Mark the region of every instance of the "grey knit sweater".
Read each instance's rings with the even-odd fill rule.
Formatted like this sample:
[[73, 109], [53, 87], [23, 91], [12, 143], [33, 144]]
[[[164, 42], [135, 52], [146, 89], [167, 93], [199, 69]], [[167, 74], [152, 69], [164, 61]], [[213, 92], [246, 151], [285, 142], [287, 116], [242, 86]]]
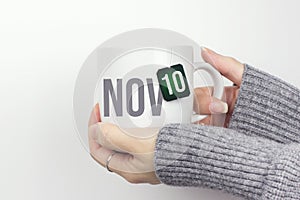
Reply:
[[155, 162], [156, 173], [161, 182], [169, 185], [180, 186], [190, 186], [203, 187], [222, 190], [251, 200], [266, 199], [277, 200], [300, 199], [300, 90], [273, 76], [245, 64], [245, 69], [238, 99], [228, 128], [181, 124], [170, 124], [161, 129], [156, 143]]

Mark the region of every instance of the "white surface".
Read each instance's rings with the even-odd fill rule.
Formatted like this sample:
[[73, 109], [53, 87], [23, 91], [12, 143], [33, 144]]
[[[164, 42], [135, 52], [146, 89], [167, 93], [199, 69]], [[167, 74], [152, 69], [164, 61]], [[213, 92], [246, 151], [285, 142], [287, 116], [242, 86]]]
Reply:
[[58, 0], [46, 1], [19, 1], [1, 1], [0, 6], [0, 148], [0, 199], [71, 199], [75, 200], [86, 199], [187, 199], [233, 199], [229, 196], [201, 189], [171, 188], [166, 186], [130, 185], [115, 175], [109, 174], [92, 160], [82, 147], [73, 128], [72, 105], [72, 96], [75, 79], [82, 63], [92, 50], [102, 42], [114, 35], [134, 28], [153, 27], [171, 29], [185, 34], [201, 44], [273, 73], [300, 87], [298, 57], [299, 59], [300, 33], [299, 23], [300, 15], [299, 8], [300, 2], [296, 0], [252, 0], [246, 1], [234, 0], [230, 1], [220, 0], [196, 0], [190, 1], [160, 0], [142, 1], [138, 0], [82, 1], [64, 1]]

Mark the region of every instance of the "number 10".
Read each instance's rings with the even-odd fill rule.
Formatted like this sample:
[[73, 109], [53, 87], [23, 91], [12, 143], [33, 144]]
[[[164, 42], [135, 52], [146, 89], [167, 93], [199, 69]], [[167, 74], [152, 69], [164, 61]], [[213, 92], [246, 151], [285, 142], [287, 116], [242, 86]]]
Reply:
[[[176, 92], [180, 93], [184, 91], [185, 91], [186, 87], [183, 75], [182, 74], [180, 71], [174, 71], [172, 74], [172, 81], [174, 84]], [[173, 95], [174, 93], [172, 88], [170, 79], [169, 78], [169, 74], [165, 74], [165, 76], [161, 79], [164, 80], [166, 82], [169, 94], [169, 95]], [[177, 81], [177, 77], [179, 78], [181, 87], [180, 88]]]

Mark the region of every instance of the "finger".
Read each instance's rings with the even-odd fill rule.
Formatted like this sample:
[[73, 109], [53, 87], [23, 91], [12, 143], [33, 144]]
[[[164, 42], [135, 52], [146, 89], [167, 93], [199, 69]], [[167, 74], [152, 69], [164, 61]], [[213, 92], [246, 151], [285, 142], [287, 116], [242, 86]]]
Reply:
[[196, 88], [194, 91], [194, 97], [195, 97], [193, 106], [196, 113], [202, 115], [213, 114], [211, 113], [216, 114], [227, 113], [228, 109], [228, 104], [216, 98], [211, 96], [211, 91], [209, 88], [205, 87], [199, 87], [201, 88]]
[[91, 126], [90, 130], [91, 137], [104, 147], [114, 150], [131, 153], [133, 154], [138, 153], [148, 153], [144, 151], [148, 151], [153, 148], [154, 150], [154, 147], [150, 147], [149, 145], [155, 144], [155, 136], [146, 139], [142, 139], [132, 136], [133, 134], [129, 133], [115, 125], [110, 123], [105, 123], [101, 122]]
[[128, 182], [136, 184], [139, 183], [145, 183], [154, 184], [158, 184], [161, 182], [156, 177], [156, 173], [153, 171], [149, 172], [141, 173], [129, 173], [124, 176], [124, 177]]
[[90, 133], [88, 137], [89, 147], [90, 153], [93, 152], [97, 151], [100, 147], [101, 149], [101, 145], [94, 139], [90, 136]]
[[97, 103], [94, 107], [91, 113], [89, 120], [88, 126], [89, 126], [96, 123], [101, 121], [100, 116], [99, 104]]
[[[104, 147], [100, 144], [98, 142], [93, 135], [90, 130], [92, 127], [97, 125], [98, 123], [95, 124], [90, 126], [89, 129], [89, 142], [90, 154], [93, 158], [97, 162], [104, 167], [106, 167], [106, 162], [108, 158], [114, 151], [110, 149]], [[109, 168], [111, 171], [116, 173], [123, 177], [127, 174], [124, 172], [131, 171], [130, 166], [133, 164], [130, 164], [132, 159], [132, 155], [128, 154], [118, 153], [116, 153], [111, 159], [109, 163]]]
[[224, 76], [239, 86], [240, 86], [242, 80], [242, 76], [244, 71], [244, 65], [235, 59], [233, 58], [221, 55], [207, 48], [202, 48], [201, 54], [204, 60], [210, 64], [214, 67]]
[[[96, 151], [90, 153], [91, 157], [92, 156], [94, 160], [104, 167], [107, 167], [107, 161], [112, 154], [112, 156], [108, 164], [108, 167], [111, 171], [116, 173], [120, 175], [130, 182], [138, 182], [143, 181], [140, 177], [144, 175], [142, 174], [150, 173], [154, 171], [154, 167], [152, 165], [146, 166], [145, 167], [145, 162], [148, 163], [150, 162], [144, 159], [140, 160], [130, 154], [117, 152], [111, 150], [104, 147], [102, 147]], [[153, 159], [153, 154], [152, 156], [151, 163]], [[143, 155], [144, 157], [148, 155]]]
[[195, 124], [206, 125], [210, 125], [211, 123], [211, 115], [208, 116], [199, 121], [195, 122]]
[[[100, 115], [99, 106], [100, 105], [96, 104], [91, 112], [91, 113], [88, 124], [89, 127], [101, 121], [100, 119]], [[90, 131], [87, 132], [89, 132], [88, 135], [88, 139], [90, 152], [95, 151], [101, 147], [101, 145], [91, 137]]]
[[150, 172], [142, 173], [130, 173], [132, 172], [127, 173], [123, 173], [123, 175], [120, 175], [130, 183], [134, 184], [143, 183], [155, 184], [159, 184], [160, 182], [156, 177], [156, 175], [154, 171]]
[[[133, 157], [129, 154], [120, 153], [116, 152], [111, 158], [108, 164], [111, 171], [116, 173], [122, 176], [128, 171], [130, 171], [130, 164]], [[113, 154], [115, 152], [111, 150], [104, 147], [102, 147], [90, 153], [90, 154], [93, 158], [96, 161], [101, 165], [104, 167], [106, 167], [106, 163], [109, 156]]]
[[[113, 144], [112, 143], [101, 131], [101, 123], [97, 123], [92, 125], [89, 127], [89, 136], [90, 140], [91, 140], [96, 143], [101, 147], [104, 147], [111, 150], [115, 151], [122, 152], [126, 153], [126, 151], [121, 149], [121, 148]], [[120, 130], [117, 130], [118, 132], [114, 134], [120, 134], [119, 131]], [[115, 130], [111, 130], [115, 132], [117, 131]]]

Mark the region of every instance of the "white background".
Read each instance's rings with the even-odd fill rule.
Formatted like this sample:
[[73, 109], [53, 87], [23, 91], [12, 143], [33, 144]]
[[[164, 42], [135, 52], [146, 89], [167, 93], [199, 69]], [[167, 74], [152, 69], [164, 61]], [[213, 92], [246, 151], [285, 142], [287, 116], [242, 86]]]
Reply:
[[192, 188], [173, 188], [165, 186], [131, 185], [116, 175], [108, 173], [91, 159], [80, 143], [74, 128], [72, 112], [72, 95], [76, 77], [81, 65], [94, 48], [112, 36], [131, 29], [149, 27], [170, 29], [185, 34], [202, 45], [207, 46], [223, 54], [229, 55], [279, 76], [296, 86], [300, 87], [299, 70], [300, 22], [300, 0], [250, 0], [246, 1], [236, 0], [181, 0], [135, 0], [79, 1], [73, 0], [67, 1], [57, 0], [47, 1], [35, 0], [17, 1], [13, 0], [5, 1], [1, 0], [0, 5], [0, 162], [0, 199], [55, 199], [59, 200], [68, 199], [78, 200], [85, 199], [143, 199], [147, 200], [158, 199], [233, 199], [233, 197], [217, 192]]

